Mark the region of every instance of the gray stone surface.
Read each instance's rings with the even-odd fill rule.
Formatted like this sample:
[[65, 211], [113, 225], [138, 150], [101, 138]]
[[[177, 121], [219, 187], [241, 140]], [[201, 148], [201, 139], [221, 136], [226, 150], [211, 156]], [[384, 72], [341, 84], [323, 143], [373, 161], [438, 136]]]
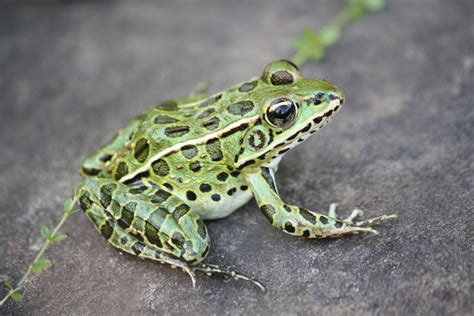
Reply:
[[[365, 209], [368, 216], [397, 211], [401, 219], [382, 228], [380, 236], [362, 235], [335, 240], [297, 240], [278, 231], [268, 223], [253, 201], [226, 219], [207, 223], [214, 243], [208, 260], [248, 271], [268, 285], [267, 296], [248, 284], [201, 276], [195, 291], [185, 273], [120, 254], [106, 244], [82, 213], [76, 216], [64, 227], [70, 238], [47, 252], [55, 264], [41, 276], [32, 278], [23, 304], [10, 302], [0, 309], [5, 314], [215, 314], [256, 314], [467, 315], [474, 307], [473, 263], [474, 71], [474, 1], [393, 1], [385, 12], [367, 17], [348, 28], [322, 64], [309, 63], [302, 68], [305, 76], [325, 78], [341, 86], [347, 94], [347, 106], [328, 127], [285, 157], [278, 175], [280, 191], [287, 201], [316, 210], [326, 209], [330, 203], [337, 200], [344, 215], [356, 206]], [[321, 28], [343, 5], [344, 1], [264, 1], [255, 4], [249, 1], [164, 1], [157, 5], [105, 1], [101, 4], [51, 1], [42, 6], [4, 4], [0, 12], [0, 255], [0, 273], [18, 279], [40, 246], [39, 225], [57, 223], [63, 203], [80, 179], [77, 171], [82, 158], [106, 140], [130, 118], [158, 101], [185, 94], [200, 81], [208, 81], [215, 92], [260, 73], [267, 61], [291, 56], [290, 41], [306, 26]]]

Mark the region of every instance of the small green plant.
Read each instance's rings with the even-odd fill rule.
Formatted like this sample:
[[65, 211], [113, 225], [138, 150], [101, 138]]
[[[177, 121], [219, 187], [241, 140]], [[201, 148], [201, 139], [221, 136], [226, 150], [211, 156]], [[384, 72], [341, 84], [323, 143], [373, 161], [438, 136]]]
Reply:
[[51, 265], [51, 261], [43, 257], [47, 249], [53, 244], [65, 240], [68, 236], [59, 232], [70, 216], [78, 211], [74, 208], [77, 202], [75, 199], [68, 199], [64, 204], [64, 211], [63, 216], [57, 226], [53, 228], [50, 228], [44, 225], [40, 229], [42, 235], [45, 241], [44, 244], [35, 258], [28, 268], [24, 275], [16, 285], [14, 285], [8, 280], [3, 281], [4, 284], [9, 290], [7, 294], [0, 302], [1, 307], [10, 297], [16, 301], [23, 301], [23, 294], [26, 284], [31, 273], [41, 273]]
[[320, 61], [326, 55], [326, 49], [335, 43], [340, 37], [342, 29], [350, 23], [359, 19], [367, 13], [376, 12], [384, 9], [386, 2], [385, 0], [348, 0], [348, 5], [341, 11], [318, 33], [309, 28], [305, 28], [302, 35], [294, 40], [293, 46], [297, 53], [290, 59], [296, 64], [300, 66], [310, 60]]

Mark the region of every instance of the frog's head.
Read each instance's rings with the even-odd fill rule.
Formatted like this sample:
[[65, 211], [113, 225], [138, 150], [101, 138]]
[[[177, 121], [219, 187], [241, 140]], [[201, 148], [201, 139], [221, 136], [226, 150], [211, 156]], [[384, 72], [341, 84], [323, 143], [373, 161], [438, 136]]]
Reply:
[[301, 143], [331, 120], [333, 115], [341, 108], [344, 102], [344, 96], [341, 90], [337, 87], [324, 80], [307, 79], [302, 76], [296, 65], [288, 61], [281, 60], [272, 62], [266, 66], [260, 80], [262, 84], [258, 92], [260, 96], [255, 98], [259, 103], [258, 112], [260, 124], [256, 124], [249, 129], [244, 137], [242, 146], [244, 149], [239, 160], [239, 164], [248, 164], [249, 160], [261, 165], [270, 165], [277, 164], [282, 156], [292, 148]]

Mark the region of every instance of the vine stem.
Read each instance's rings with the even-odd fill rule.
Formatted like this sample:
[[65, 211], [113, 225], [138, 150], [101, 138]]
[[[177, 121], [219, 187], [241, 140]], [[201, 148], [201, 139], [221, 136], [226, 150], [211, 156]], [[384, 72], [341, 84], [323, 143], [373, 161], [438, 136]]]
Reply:
[[[331, 19], [329, 23], [325, 25], [319, 34], [323, 34], [333, 29], [340, 31], [348, 24], [354, 20], [354, 15], [353, 13], [355, 8], [359, 7], [364, 4], [364, 0], [358, 0], [352, 2], [339, 12], [335, 17]], [[292, 58], [290, 58], [296, 65], [301, 66], [309, 59], [311, 55], [308, 51], [303, 49], [296, 52]], [[318, 43], [322, 46], [323, 50], [324, 49], [332, 45], [325, 45], [322, 43]]]
[[[27, 270], [23, 276], [17, 284], [15, 288], [9, 290], [7, 294], [0, 302], [0, 307], [15, 293], [20, 291], [24, 286], [32, 272], [34, 266], [43, 256], [45, 252], [53, 242], [54, 238], [66, 222], [66, 220], [75, 212], [71, 210], [68, 210], [63, 213], [63, 216], [58, 224], [54, 229], [49, 237], [45, 238], [45, 242], [44, 244], [33, 261], [29, 266]], [[77, 202], [77, 198], [73, 198], [73, 207]]]

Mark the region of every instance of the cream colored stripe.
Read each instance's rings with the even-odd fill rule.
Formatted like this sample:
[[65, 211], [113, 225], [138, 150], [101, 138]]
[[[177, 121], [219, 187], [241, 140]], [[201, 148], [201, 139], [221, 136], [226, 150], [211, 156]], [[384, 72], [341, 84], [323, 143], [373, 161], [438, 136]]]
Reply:
[[210, 139], [215, 138], [219, 138], [223, 134], [233, 129], [238, 127], [243, 124], [248, 124], [253, 123], [259, 119], [258, 115], [252, 117], [240, 120], [234, 123], [229, 125], [225, 128], [213, 133], [209, 134], [201, 138], [193, 139], [180, 143], [173, 145], [158, 153], [154, 156], [144, 165], [138, 169], [131, 173], [121, 178], [120, 181], [122, 183], [135, 177], [139, 173], [147, 171], [150, 167], [152, 163], [165, 156], [173, 152], [178, 151], [182, 147], [188, 145], [198, 145], [206, 143]]

